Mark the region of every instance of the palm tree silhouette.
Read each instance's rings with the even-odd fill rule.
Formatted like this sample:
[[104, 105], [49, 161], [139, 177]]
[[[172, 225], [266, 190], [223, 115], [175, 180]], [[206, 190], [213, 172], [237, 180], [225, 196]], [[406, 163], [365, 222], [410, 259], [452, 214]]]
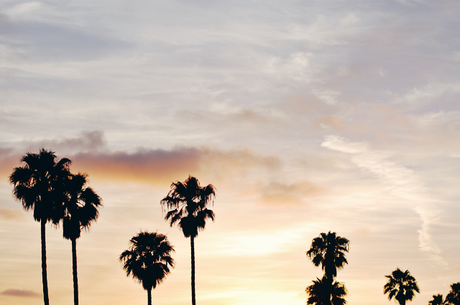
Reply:
[[444, 304], [443, 298], [442, 294], [436, 294], [438, 295], [433, 295], [433, 299], [428, 302], [429, 305], [440, 305]]
[[343, 298], [347, 295], [347, 291], [344, 284], [335, 281], [331, 284], [328, 279], [324, 277], [321, 279], [317, 278], [316, 280], [313, 280], [313, 284], [307, 287], [305, 290], [309, 297], [306, 304], [321, 305], [342, 305], [346, 304], [346, 300]]
[[141, 232], [139, 234], [131, 238], [129, 248], [122, 253], [119, 258], [128, 276], [132, 274], [133, 278], [142, 283], [143, 287], [148, 293], [148, 305], [152, 305], [152, 299], [151, 290], [156, 288], [157, 285], [161, 283], [170, 271], [169, 267], [174, 267], [174, 261], [170, 254], [175, 251], [169, 243], [165, 235], [157, 233]]
[[78, 173], [77, 175], [69, 175], [68, 179], [66, 182], [66, 189], [68, 197], [67, 201], [65, 203], [65, 208], [63, 220], [63, 238], [71, 240], [72, 248], [72, 269], [73, 277], [74, 299], [74, 304], [78, 305], [78, 286], [77, 265], [76, 240], [80, 237], [82, 229], [89, 229], [92, 222], [97, 220], [99, 214], [98, 207], [101, 206], [101, 198], [95, 193], [91, 187], [87, 187], [87, 175]]
[[46, 251], [45, 226], [48, 221], [58, 224], [62, 216], [65, 197], [64, 183], [65, 177], [69, 175], [69, 166], [71, 162], [68, 158], [63, 158], [58, 161], [54, 152], [46, 150], [42, 148], [38, 154], [28, 152], [21, 158], [22, 166], [14, 168], [13, 173], [9, 176], [10, 183], [14, 185], [13, 193], [16, 199], [21, 201], [24, 209], [27, 210], [33, 209], [33, 214], [34, 220], [40, 222], [41, 230], [41, 257], [42, 277], [44, 304], [49, 305], [48, 287], [46, 257]]
[[337, 269], [343, 268], [348, 262], [344, 254], [349, 251], [349, 240], [343, 237], [337, 236], [335, 232], [330, 232], [326, 233], [321, 233], [320, 236], [313, 239], [310, 249], [305, 253], [312, 261], [315, 266], [319, 266], [321, 264], [322, 268], [325, 272], [325, 278], [329, 280], [332, 283], [333, 278], [337, 276]]
[[389, 294], [388, 299], [390, 300], [394, 297], [398, 301], [400, 305], [405, 305], [407, 301], [411, 301], [415, 295], [415, 292], [420, 293], [419, 288], [415, 279], [408, 270], [403, 272], [398, 268], [393, 271], [391, 275], [385, 275], [389, 280], [384, 286], [384, 294]]
[[460, 305], [460, 282], [455, 283], [451, 284], [451, 289], [449, 293], [447, 295], [445, 301], [446, 304], [451, 305]]
[[170, 221], [170, 227], [177, 223], [186, 238], [190, 237], [191, 253], [191, 281], [192, 305], [196, 305], [195, 288], [195, 260], [194, 239], [198, 234], [198, 230], [204, 230], [207, 218], [214, 220], [214, 215], [213, 211], [207, 208], [208, 203], [212, 202], [215, 195], [215, 187], [210, 184], [201, 188], [199, 181], [194, 177], [189, 176], [184, 182], [175, 182], [171, 184], [171, 189], [166, 197], [160, 203], [168, 209], [165, 219]]

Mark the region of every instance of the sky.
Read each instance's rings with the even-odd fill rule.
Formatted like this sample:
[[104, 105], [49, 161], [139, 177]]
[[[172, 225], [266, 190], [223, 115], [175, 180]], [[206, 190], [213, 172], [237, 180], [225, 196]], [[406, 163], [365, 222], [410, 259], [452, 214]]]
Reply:
[[[41, 304], [40, 225], [13, 197], [8, 178], [24, 154], [46, 148], [72, 161], [71, 172], [88, 174], [89, 184], [102, 199], [99, 219], [77, 242], [80, 300], [82, 304], [145, 304], [147, 295], [140, 284], [126, 276], [117, 257], [128, 247], [130, 238], [142, 230], [166, 234], [175, 251], [176, 268], [153, 292], [153, 303], [175, 305], [190, 302], [190, 244], [177, 227], [169, 227], [160, 204], [174, 181], [184, 181], [189, 175], [197, 177], [202, 185], [212, 184], [218, 189], [212, 208], [216, 216], [195, 240], [196, 259], [197, 303], [201, 305], [293, 305], [306, 303], [305, 288], [323, 272], [305, 256], [313, 238], [330, 231], [350, 240], [348, 264], [338, 272], [337, 280], [346, 284], [348, 305], [392, 304], [383, 293], [384, 277], [398, 267], [414, 275], [421, 291], [410, 304], [425, 305], [437, 293], [447, 295], [451, 284], [460, 281], [460, 80], [460, 2], [452, 0], [338, 0], [232, 1], [56, 0], [38, 1], [2, 0], [0, 10], [0, 304]], [[47, 245], [50, 304], [72, 304], [71, 242], [62, 238], [62, 227], [47, 226]]]

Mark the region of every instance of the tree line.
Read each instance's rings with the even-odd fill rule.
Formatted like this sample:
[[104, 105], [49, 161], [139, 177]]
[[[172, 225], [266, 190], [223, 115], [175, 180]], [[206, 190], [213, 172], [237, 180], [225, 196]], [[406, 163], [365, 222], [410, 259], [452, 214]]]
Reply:
[[[79, 305], [76, 241], [80, 236], [82, 230], [87, 230], [98, 217], [102, 199], [87, 184], [87, 174], [71, 174], [70, 169], [71, 160], [64, 158], [58, 160], [54, 152], [41, 149], [38, 154], [26, 153], [21, 159], [21, 166], [15, 168], [8, 179], [13, 186], [13, 196], [21, 202], [25, 210], [33, 210], [34, 220], [40, 222], [41, 234], [41, 258], [43, 297], [45, 305], [49, 305], [46, 254], [46, 225], [49, 221], [55, 225], [62, 224], [64, 238], [71, 241], [72, 249], [72, 270], [74, 298], [74, 304]], [[192, 305], [196, 305], [195, 280], [195, 256], [194, 241], [199, 231], [204, 230], [207, 220], [215, 220], [214, 212], [208, 208], [215, 198], [215, 189], [214, 185], [201, 186], [197, 178], [189, 176], [184, 182], [173, 182], [167, 196], [160, 201], [166, 220], [172, 226], [177, 225], [186, 238], [190, 238], [191, 260], [191, 293]], [[122, 252], [119, 259], [127, 276], [131, 276], [140, 283], [147, 292], [147, 304], [152, 305], [152, 290], [165, 279], [175, 264], [172, 254], [174, 249], [165, 235], [157, 232], [141, 232], [130, 239], [128, 249]], [[350, 240], [329, 231], [313, 239], [310, 249], [305, 253], [315, 266], [320, 266], [324, 272], [322, 278], [316, 278], [305, 290], [308, 296], [307, 304], [318, 305], [345, 305], [347, 292], [345, 284], [337, 281], [337, 272], [347, 264], [346, 254], [349, 250]], [[415, 292], [420, 293], [417, 282], [408, 270], [403, 271], [398, 268], [385, 278], [389, 278], [383, 289], [389, 300], [393, 299], [402, 305], [414, 298]], [[428, 305], [460, 305], [460, 282], [451, 285], [451, 289], [445, 299], [441, 294], [435, 295]]]
[[[102, 206], [101, 199], [87, 183], [87, 174], [72, 174], [70, 170], [71, 160], [66, 158], [58, 159], [54, 152], [42, 148], [37, 154], [28, 152], [21, 159], [21, 166], [14, 168], [9, 180], [13, 187], [13, 196], [21, 202], [25, 210], [33, 210], [34, 220], [40, 222], [41, 234], [41, 258], [43, 297], [45, 305], [49, 305], [48, 283], [46, 253], [46, 225], [49, 221], [55, 225], [63, 224], [63, 238], [71, 240], [72, 250], [72, 269], [74, 297], [74, 304], [78, 305], [78, 286], [76, 240], [80, 237], [81, 230], [88, 229], [92, 223], [97, 220], [99, 214], [98, 208]], [[212, 184], [202, 187], [197, 178], [189, 176], [184, 182], [175, 182], [171, 184], [171, 188], [166, 197], [161, 200], [161, 205], [166, 213], [165, 218], [172, 225], [177, 225], [183, 233], [185, 237], [190, 238], [191, 252], [191, 281], [192, 305], [196, 305], [195, 282], [195, 260], [194, 239], [198, 236], [198, 232], [204, 229], [208, 219], [214, 220], [214, 212], [207, 207], [212, 203], [215, 196], [215, 188]], [[161, 283], [174, 265], [174, 260], [171, 255], [174, 250], [167, 240], [166, 236], [157, 232], [142, 232], [131, 238], [129, 248], [120, 254], [119, 258], [127, 275], [131, 275], [140, 282], [148, 294], [148, 304], [151, 305], [151, 290]]]
[[[319, 237], [314, 238], [310, 248], [306, 254], [312, 261], [315, 266], [321, 265], [324, 274], [322, 278], [314, 280], [312, 285], [308, 286], [305, 290], [308, 296], [307, 304], [318, 305], [342, 305], [346, 304], [345, 296], [347, 295], [347, 290], [344, 283], [336, 282], [337, 269], [342, 269], [348, 262], [345, 255], [349, 250], [349, 240], [343, 237], [338, 236], [334, 231], [326, 233], [321, 233]], [[414, 297], [416, 292], [420, 292], [417, 282], [408, 270], [403, 271], [397, 268], [389, 275], [385, 275], [388, 281], [383, 288], [383, 293], [388, 295], [389, 300], [393, 299], [401, 305], [405, 305], [407, 301], [411, 301]], [[451, 289], [444, 300], [442, 294], [433, 295], [433, 299], [428, 302], [429, 305], [460, 305], [460, 282], [451, 284]]]

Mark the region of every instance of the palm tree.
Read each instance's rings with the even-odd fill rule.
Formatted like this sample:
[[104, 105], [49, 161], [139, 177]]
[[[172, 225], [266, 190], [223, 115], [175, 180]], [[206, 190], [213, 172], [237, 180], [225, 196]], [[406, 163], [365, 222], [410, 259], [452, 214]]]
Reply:
[[161, 283], [170, 271], [169, 267], [174, 267], [174, 261], [170, 254], [175, 251], [174, 250], [167, 240], [166, 236], [158, 233], [140, 232], [139, 234], [131, 238], [129, 248], [121, 254], [119, 258], [128, 276], [132, 274], [133, 278], [142, 283], [143, 287], [148, 293], [148, 305], [152, 305], [152, 299], [151, 290]]
[[213, 202], [215, 195], [215, 187], [210, 184], [201, 188], [199, 181], [194, 177], [189, 176], [184, 182], [175, 182], [171, 184], [171, 189], [166, 197], [160, 203], [168, 209], [165, 219], [170, 221], [170, 227], [177, 223], [186, 238], [190, 237], [191, 253], [191, 281], [192, 305], [196, 305], [195, 288], [195, 262], [194, 239], [198, 234], [198, 230], [204, 230], [207, 218], [214, 220], [214, 212], [207, 208], [208, 203]]
[[320, 236], [313, 239], [310, 249], [305, 253], [312, 261], [315, 266], [319, 266], [321, 264], [322, 268], [325, 272], [325, 278], [331, 282], [337, 274], [337, 269], [343, 268], [345, 264], [348, 264], [345, 253], [349, 251], [349, 240], [343, 237], [337, 236], [335, 232], [330, 232], [326, 233], [321, 233]]
[[451, 284], [451, 289], [449, 293], [447, 295], [445, 301], [446, 304], [451, 305], [460, 305], [460, 282], [455, 283]]
[[440, 305], [444, 304], [443, 297], [441, 294], [436, 294], [438, 295], [433, 295], [433, 300], [431, 300], [427, 303], [430, 305]]
[[50, 221], [57, 225], [62, 217], [64, 197], [65, 193], [63, 183], [64, 179], [69, 173], [68, 168], [71, 162], [69, 159], [65, 158], [58, 160], [54, 152], [41, 149], [38, 154], [28, 152], [21, 158], [22, 166], [15, 168], [9, 178], [10, 183], [14, 186], [13, 193], [16, 199], [21, 201], [24, 209], [27, 210], [33, 209], [33, 214], [34, 220], [40, 222], [41, 230], [41, 257], [42, 277], [44, 304], [49, 305], [48, 287], [46, 257], [45, 224]]
[[82, 229], [88, 229], [93, 221], [97, 220], [99, 212], [97, 207], [101, 206], [101, 198], [95, 193], [91, 187], [87, 187], [87, 175], [78, 173], [77, 175], [70, 175], [66, 183], [66, 189], [68, 197], [67, 201], [65, 203], [65, 208], [63, 220], [63, 238], [71, 240], [72, 250], [72, 263], [73, 277], [74, 299], [74, 304], [78, 305], [78, 286], [77, 265], [76, 240], [80, 237]]
[[313, 280], [313, 284], [309, 286], [305, 290], [309, 297], [306, 304], [321, 305], [342, 305], [346, 304], [346, 300], [343, 298], [347, 295], [347, 291], [344, 284], [335, 281], [331, 284], [329, 280], [324, 277], [321, 279], [317, 278], [316, 280]]
[[389, 280], [384, 286], [384, 294], [389, 294], [388, 299], [390, 300], [394, 297], [398, 301], [400, 305], [405, 305], [407, 301], [411, 301], [415, 295], [415, 292], [420, 293], [419, 288], [415, 279], [408, 270], [403, 272], [398, 268], [393, 271], [391, 275], [385, 275]]

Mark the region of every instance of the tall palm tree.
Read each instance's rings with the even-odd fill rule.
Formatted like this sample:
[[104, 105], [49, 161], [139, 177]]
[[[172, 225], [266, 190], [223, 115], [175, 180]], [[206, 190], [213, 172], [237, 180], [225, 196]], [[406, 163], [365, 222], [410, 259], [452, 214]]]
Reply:
[[48, 287], [46, 257], [46, 251], [45, 226], [48, 221], [58, 224], [62, 217], [63, 209], [63, 203], [65, 200], [64, 181], [69, 172], [68, 168], [71, 162], [69, 159], [65, 158], [58, 160], [54, 152], [46, 150], [42, 148], [38, 154], [28, 152], [21, 158], [22, 166], [15, 168], [9, 178], [10, 183], [14, 186], [13, 193], [16, 199], [21, 201], [24, 209], [27, 210], [33, 209], [33, 214], [34, 220], [40, 222], [41, 230], [41, 256], [42, 278], [44, 304], [49, 305]]
[[429, 305], [443, 305], [444, 303], [442, 294], [436, 294], [438, 295], [433, 295], [433, 299], [428, 302]]
[[447, 295], [445, 301], [446, 304], [451, 305], [460, 305], [460, 282], [455, 283], [451, 284], [451, 289], [449, 293]]
[[346, 300], [343, 298], [347, 295], [347, 291], [344, 284], [335, 281], [332, 283], [324, 277], [321, 279], [317, 278], [316, 280], [313, 280], [313, 284], [309, 286], [305, 290], [309, 297], [306, 304], [321, 305], [342, 305], [346, 304]]
[[186, 238], [190, 237], [191, 253], [191, 281], [192, 305], [196, 305], [195, 286], [195, 260], [194, 239], [198, 234], [198, 230], [204, 230], [207, 218], [214, 220], [214, 212], [206, 207], [211, 201], [212, 203], [215, 196], [215, 187], [211, 184], [201, 187], [197, 178], [189, 176], [184, 182], [175, 182], [171, 184], [171, 189], [166, 197], [161, 200], [161, 204], [168, 210], [164, 220], [169, 220], [171, 226], [177, 224]]
[[398, 301], [400, 305], [405, 305], [407, 301], [411, 301], [415, 295], [415, 292], [420, 293], [419, 288], [415, 279], [408, 270], [403, 272], [398, 268], [393, 271], [391, 275], [384, 275], [388, 278], [388, 282], [384, 286], [384, 294], [388, 294], [388, 299], [390, 300], [394, 297]]
[[345, 264], [349, 264], [344, 254], [349, 251], [349, 240], [343, 237], [337, 236], [335, 232], [330, 232], [326, 233], [321, 233], [320, 236], [313, 239], [310, 249], [305, 253], [312, 261], [315, 266], [319, 266], [321, 264], [322, 268], [325, 272], [325, 278], [331, 282], [337, 274], [337, 269], [343, 268]]
[[63, 238], [71, 240], [72, 250], [72, 269], [73, 277], [74, 299], [74, 304], [78, 305], [78, 286], [77, 265], [76, 240], [80, 237], [82, 229], [89, 229], [92, 222], [97, 220], [99, 214], [98, 207], [101, 206], [101, 198], [95, 193], [91, 187], [87, 187], [87, 175], [78, 173], [77, 175], [69, 175], [68, 179], [66, 183], [67, 199], [65, 203], [65, 208], [63, 220]]
[[170, 267], [174, 267], [174, 261], [170, 254], [175, 251], [174, 250], [167, 240], [166, 236], [158, 233], [140, 232], [139, 234], [131, 238], [129, 248], [121, 254], [119, 258], [128, 276], [132, 274], [133, 278], [142, 283], [144, 289], [148, 291], [148, 305], [152, 305], [152, 299], [151, 290], [161, 283], [170, 271]]

